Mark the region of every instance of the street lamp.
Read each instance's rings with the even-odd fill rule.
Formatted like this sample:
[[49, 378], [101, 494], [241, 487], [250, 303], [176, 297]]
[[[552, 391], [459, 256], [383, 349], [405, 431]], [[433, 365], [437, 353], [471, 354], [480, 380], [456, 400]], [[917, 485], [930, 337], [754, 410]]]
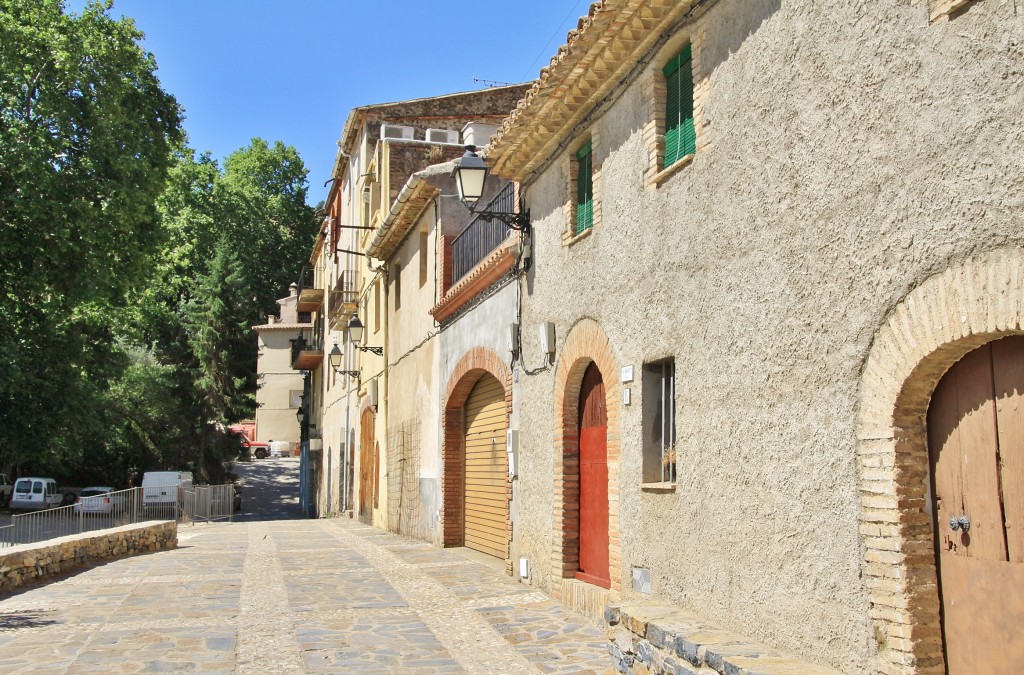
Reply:
[[356, 314], [351, 319], [348, 324], [348, 328], [352, 343], [358, 349], [364, 352], [368, 351], [380, 356], [384, 355], [382, 347], [366, 347], [359, 344], [363, 335], [363, 325]]
[[489, 170], [483, 160], [476, 153], [476, 147], [472, 145], [467, 145], [465, 153], [461, 159], [455, 161], [455, 167], [452, 174], [455, 180], [460, 200], [472, 214], [487, 220], [497, 219], [512, 229], [528, 233], [530, 226], [529, 209], [524, 212], [517, 212], [473, 211], [474, 207], [483, 195], [486, 181]]
[[301, 427], [305, 419], [305, 413], [304, 408], [300, 407], [297, 409], [296, 416], [297, 420]]
[[341, 370], [343, 358], [343, 355], [336, 341], [329, 355], [328, 359], [331, 366], [336, 374], [348, 375], [355, 377], [359, 377], [359, 371], [351, 370]]

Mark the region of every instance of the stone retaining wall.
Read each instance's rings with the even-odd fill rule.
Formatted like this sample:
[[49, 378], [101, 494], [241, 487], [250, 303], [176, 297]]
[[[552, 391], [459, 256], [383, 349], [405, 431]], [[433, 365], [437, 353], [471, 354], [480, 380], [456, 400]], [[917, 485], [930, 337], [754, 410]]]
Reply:
[[774, 651], [763, 645], [720, 629], [685, 611], [653, 603], [608, 605], [604, 612], [610, 641], [609, 649], [616, 672], [640, 675], [749, 675], [775, 673], [783, 674], [798, 673], [809, 675], [834, 675], [837, 671], [796, 659]]
[[142, 523], [63, 537], [33, 544], [18, 545], [7, 549], [0, 549], [0, 592], [7, 592], [19, 586], [74, 569], [92, 566], [107, 560], [177, 547], [177, 524], [173, 521], [149, 521]]

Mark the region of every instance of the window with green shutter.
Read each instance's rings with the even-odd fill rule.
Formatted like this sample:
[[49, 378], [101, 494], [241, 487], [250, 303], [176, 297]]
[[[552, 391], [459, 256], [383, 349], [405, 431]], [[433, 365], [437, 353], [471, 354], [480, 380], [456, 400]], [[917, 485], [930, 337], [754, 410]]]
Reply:
[[575, 234], [579, 234], [591, 228], [593, 224], [593, 186], [592, 163], [592, 143], [588, 143], [576, 153], [577, 165], [577, 190], [576, 213]]
[[691, 47], [687, 47], [668, 63], [663, 70], [666, 81], [667, 96], [666, 101], [665, 146], [664, 169], [683, 157], [694, 153], [696, 149], [693, 103], [693, 85]]

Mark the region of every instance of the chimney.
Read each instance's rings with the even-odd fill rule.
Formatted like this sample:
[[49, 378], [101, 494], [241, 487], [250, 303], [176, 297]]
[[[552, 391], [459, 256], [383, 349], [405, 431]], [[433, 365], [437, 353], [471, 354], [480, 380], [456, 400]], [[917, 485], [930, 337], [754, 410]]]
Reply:
[[298, 292], [298, 287], [297, 283], [294, 282], [290, 284], [289, 289], [290, 293], [290, 297], [294, 297], [297, 296]]

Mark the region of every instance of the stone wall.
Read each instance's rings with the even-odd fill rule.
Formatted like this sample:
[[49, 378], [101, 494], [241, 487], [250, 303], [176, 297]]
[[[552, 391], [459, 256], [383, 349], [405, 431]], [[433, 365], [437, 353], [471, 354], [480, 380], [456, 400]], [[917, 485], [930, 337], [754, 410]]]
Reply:
[[0, 592], [7, 592], [22, 585], [75, 569], [92, 566], [107, 560], [177, 547], [177, 524], [172, 521], [150, 521], [143, 523], [63, 537], [38, 543], [18, 545], [7, 549], [0, 550]]
[[787, 656], [754, 641], [722, 630], [689, 613], [671, 607], [648, 603], [607, 606], [604, 617], [608, 628], [609, 651], [616, 672], [640, 675], [690, 675], [718, 673], [724, 675], [753, 675], [759, 673], [800, 673], [806, 675], [834, 675], [836, 671]]

